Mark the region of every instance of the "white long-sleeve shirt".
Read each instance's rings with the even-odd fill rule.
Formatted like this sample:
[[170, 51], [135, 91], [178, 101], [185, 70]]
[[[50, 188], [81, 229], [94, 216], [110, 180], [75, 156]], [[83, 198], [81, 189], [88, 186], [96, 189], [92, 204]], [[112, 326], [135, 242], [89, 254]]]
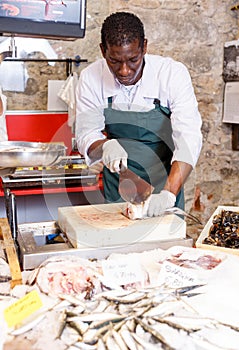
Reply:
[[6, 96], [2, 94], [2, 90], [0, 86], [0, 99], [2, 100], [3, 110], [2, 114], [0, 114], [0, 141], [6, 141], [8, 140], [6, 124], [6, 116], [5, 118], [6, 106], [7, 100]]
[[202, 146], [201, 119], [189, 72], [183, 64], [170, 58], [160, 56], [145, 54], [145, 64], [142, 77], [133, 89], [130, 98], [125, 91], [125, 87], [118, 83], [110, 71], [105, 60], [101, 59], [91, 64], [81, 72], [78, 84], [76, 90], [76, 136], [79, 152], [85, 157], [87, 164], [92, 164], [87, 154], [90, 145], [95, 141], [106, 138], [103, 132], [105, 119], [103, 113], [104, 108], [108, 106], [108, 98], [112, 96], [113, 100], [112, 108], [120, 110], [143, 111], [148, 111], [155, 108], [154, 99], [160, 100], [161, 105], [170, 109], [171, 113], [172, 135], [175, 148], [173, 154], [172, 162], [176, 160], [188, 163], [195, 167]]

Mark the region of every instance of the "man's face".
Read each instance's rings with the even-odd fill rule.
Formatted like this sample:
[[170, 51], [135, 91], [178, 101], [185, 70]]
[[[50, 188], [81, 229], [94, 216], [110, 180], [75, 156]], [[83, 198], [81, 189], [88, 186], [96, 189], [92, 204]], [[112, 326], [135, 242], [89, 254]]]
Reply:
[[143, 59], [146, 52], [147, 46], [147, 40], [145, 40], [143, 50], [139, 45], [139, 40], [137, 39], [129, 44], [121, 46], [111, 46], [107, 45], [107, 49], [106, 52], [100, 44], [102, 54], [106, 61], [111, 72], [118, 80], [122, 84], [127, 86], [135, 84], [142, 76], [143, 66]]

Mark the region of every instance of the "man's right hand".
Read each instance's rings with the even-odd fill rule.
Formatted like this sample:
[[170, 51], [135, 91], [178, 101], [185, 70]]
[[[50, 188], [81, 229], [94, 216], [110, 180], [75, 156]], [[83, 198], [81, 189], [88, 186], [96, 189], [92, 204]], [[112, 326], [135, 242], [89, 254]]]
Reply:
[[102, 159], [103, 163], [111, 172], [115, 172], [119, 173], [121, 169], [122, 170], [127, 168], [127, 161], [128, 155], [126, 151], [125, 150], [116, 139], [112, 139], [105, 142], [102, 147], [103, 154], [102, 155]]

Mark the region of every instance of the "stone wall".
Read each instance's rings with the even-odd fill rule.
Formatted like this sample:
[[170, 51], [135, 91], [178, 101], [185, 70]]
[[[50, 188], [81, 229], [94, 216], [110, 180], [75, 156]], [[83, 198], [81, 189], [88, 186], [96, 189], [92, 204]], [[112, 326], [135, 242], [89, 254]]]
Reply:
[[[239, 151], [232, 151], [231, 140], [232, 131], [231, 125], [222, 123], [224, 81], [222, 77], [224, 43], [239, 38], [239, 11], [232, 11], [231, 7], [239, 1], [207, 0], [196, 1], [188, 0], [102, 0], [96, 1], [88, 0], [87, 7], [87, 29], [85, 38], [71, 42], [55, 41], [50, 42], [60, 57], [74, 57], [79, 55], [91, 62], [101, 56], [98, 44], [100, 40], [100, 29], [103, 19], [112, 12], [123, 10], [133, 12], [140, 16], [145, 25], [145, 29], [148, 40], [148, 52], [172, 57], [184, 63], [189, 68], [203, 121], [202, 131], [204, 143], [198, 164], [185, 186], [186, 194], [186, 209], [201, 218], [203, 225], [218, 205], [239, 205]], [[53, 79], [65, 79], [65, 68], [53, 67], [47, 68], [42, 66], [37, 68], [35, 74], [39, 74], [36, 80], [41, 92], [36, 100], [44, 102], [44, 94], [49, 76]], [[80, 68], [73, 67], [78, 73], [85, 66], [81, 64]], [[40, 103], [36, 102], [36, 106], [40, 107]], [[8, 103], [11, 107], [13, 102]]]

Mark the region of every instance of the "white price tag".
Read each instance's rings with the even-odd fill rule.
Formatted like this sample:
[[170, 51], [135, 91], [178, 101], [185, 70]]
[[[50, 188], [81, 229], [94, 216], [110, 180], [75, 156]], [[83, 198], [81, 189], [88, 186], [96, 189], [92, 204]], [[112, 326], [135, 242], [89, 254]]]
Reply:
[[164, 261], [161, 268], [159, 275], [159, 284], [165, 284], [169, 286], [169, 287], [176, 288], [186, 286], [199, 284], [203, 281], [197, 276], [196, 270], [193, 270], [178, 266], [168, 261]]
[[143, 271], [140, 263], [138, 258], [136, 257], [126, 257], [126, 255], [123, 259], [115, 260], [103, 260], [102, 263], [102, 267], [104, 276], [106, 276], [108, 280], [110, 280], [118, 285], [123, 285], [131, 283], [139, 282], [143, 282], [144, 280], [144, 271]]

